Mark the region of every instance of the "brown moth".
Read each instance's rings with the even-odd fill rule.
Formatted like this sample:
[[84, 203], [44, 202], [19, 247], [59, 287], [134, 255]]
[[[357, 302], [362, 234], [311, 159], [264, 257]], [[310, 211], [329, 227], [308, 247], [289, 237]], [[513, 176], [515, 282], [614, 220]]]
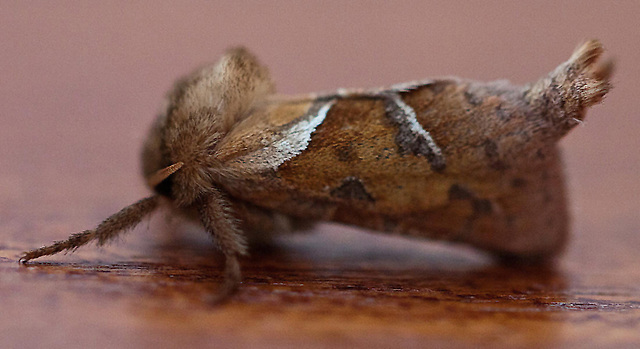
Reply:
[[568, 230], [562, 169], [557, 141], [584, 119], [586, 108], [599, 102], [609, 90], [612, 64], [597, 62], [603, 51], [599, 42], [594, 40], [581, 45], [567, 61], [536, 82], [525, 86], [514, 86], [505, 81], [485, 83], [454, 78], [427, 80], [372, 90], [340, 90], [334, 93], [293, 97], [277, 96], [268, 72], [245, 48], [229, 50], [217, 64], [200, 69], [178, 82], [169, 96], [168, 110], [155, 121], [143, 150], [143, 173], [155, 194], [122, 209], [93, 229], [74, 234], [67, 239], [23, 254], [21, 262], [79, 247], [96, 239], [100, 246], [133, 227], [160, 205], [163, 197], [174, 204], [170, 206], [201, 223], [225, 256], [225, 279], [217, 300], [223, 300], [237, 289], [242, 279], [238, 257], [247, 254], [247, 240], [289, 231], [314, 221], [334, 221], [384, 232], [466, 243], [499, 256], [531, 260], [548, 260], [564, 250]]

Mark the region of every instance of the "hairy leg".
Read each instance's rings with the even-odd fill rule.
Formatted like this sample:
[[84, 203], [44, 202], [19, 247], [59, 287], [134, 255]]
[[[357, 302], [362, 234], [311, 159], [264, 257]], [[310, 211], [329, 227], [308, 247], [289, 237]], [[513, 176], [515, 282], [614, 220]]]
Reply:
[[214, 239], [216, 243], [225, 257], [225, 262], [224, 281], [219, 292], [212, 301], [215, 303], [220, 302], [225, 300], [238, 289], [241, 279], [241, 272], [238, 257], [247, 253], [247, 249], [245, 236], [239, 228], [239, 223], [233, 214], [231, 205], [229, 199], [219, 190], [213, 188], [209, 193], [199, 201], [198, 206], [201, 221], [204, 227]]
[[152, 212], [157, 208], [159, 201], [159, 196], [153, 196], [141, 200], [124, 208], [118, 212], [106, 219], [93, 230], [86, 230], [79, 233], [73, 234], [66, 240], [58, 241], [51, 245], [32, 250], [24, 253], [20, 259], [20, 262], [24, 263], [30, 260], [44, 256], [51, 255], [67, 250], [74, 250], [94, 240], [98, 240], [98, 245], [101, 246], [124, 232], [133, 228], [146, 216]]

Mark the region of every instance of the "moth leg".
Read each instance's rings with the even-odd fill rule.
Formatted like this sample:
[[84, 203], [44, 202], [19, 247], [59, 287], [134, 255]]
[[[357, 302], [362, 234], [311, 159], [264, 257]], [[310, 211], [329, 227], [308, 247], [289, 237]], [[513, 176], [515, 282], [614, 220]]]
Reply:
[[201, 222], [206, 230], [211, 235], [223, 254], [225, 258], [224, 280], [218, 293], [211, 301], [217, 303], [224, 301], [237, 290], [241, 282], [241, 272], [238, 257], [247, 254], [247, 248], [246, 239], [243, 233], [240, 229], [238, 220], [234, 216], [229, 199], [220, 191], [215, 188], [211, 188], [204, 198], [202, 198], [198, 207]]
[[20, 263], [25, 263], [30, 260], [44, 256], [51, 255], [64, 251], [73, 251], [82, 246], [94, 240], [98, 240], [98, 246], [102, 246], [122, 233], [133, 228], [146, 216], [152, 212], [157, 208], [159, 201], [159, 196], [153, 196], [141, 200], [124, 208], [106, 219], [93, 230], [86, 230], [79, 233], [73, 234], [66, 240], [54, 242], [54, 244], [26, 252], [20, 258]]

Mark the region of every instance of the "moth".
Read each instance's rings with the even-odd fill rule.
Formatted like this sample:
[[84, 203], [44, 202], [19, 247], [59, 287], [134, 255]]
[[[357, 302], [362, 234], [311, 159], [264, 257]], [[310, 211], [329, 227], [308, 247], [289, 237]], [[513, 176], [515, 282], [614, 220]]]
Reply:
[[552, 259], [562, 251], [567, 239], [568, 223], [561, 161], [557, 141], [583, 120], [587, 108], [601, 101], [611, 87], [612, 63], [599, 60], [604, 50], [599, 42], [593, 39], [578, 47], [568, 60], [537, 81], [520, 87], [503, 80], [486, 83], [454, 78], [433, 79], [368, 90], [342, 89], [332, 93], [291, 96], [276, 95], [268, 70], [245, 48], [234, 48], [225, 53], [217, 63], [200, 69], [178, 81], [169, 96], [166, 111], [155, 120], [143, 148], [142, 171], [153, 194], [120, 210], [93, 229], [74, 234], [67, 239], [22, 254], [21, 262], [78, 248], [92, 241], [102, 245], [134, 227], [160, 205], [169, 205], [175, 211], [200, 222], [225, 257], [224, 279], [216, 300], [224, 300], [238, 289], [242, 279], [239, 257], [247, 255], [249, 241], [296, 230], [318, 221], [333, 221], [382, 232], [468, 244], [502, 258], [541, 261]]

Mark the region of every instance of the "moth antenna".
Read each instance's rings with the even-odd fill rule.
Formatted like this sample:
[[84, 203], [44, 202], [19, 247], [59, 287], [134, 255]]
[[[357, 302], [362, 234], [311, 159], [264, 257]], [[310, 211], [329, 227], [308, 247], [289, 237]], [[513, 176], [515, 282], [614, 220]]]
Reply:
[[229, 201], [222, 192], [215, 188], [211, 188], [211, 191], [207, 193], [205, 197], [200, 200], [198, 208], [201, 221], [207, 232], [211, 235], [225, 257], [225, 261], [224, 280], [217, 294], [210, 300], [214, 303], [219, 303], [228, 299], [238, 288], [241, 282], [241, 272], [238, 257], [247, 254], [247, 248], [245, 236], [240, 229], [237, 220], [233, 215], [232, 209]]
[[156, 172], [147, 179], [147, 182], [150, 188], [154, 188], [155, 187], [167, 178], [172, 174], [178, 171], [184, 164], [183, 162], [177, 162]]
[[93, 230], [86, 230], [79, 233], [73, 234], [66, 240], [54, 242], [52, 245], [46, 246], [26, 252], [20, 258], [20, 263], [25, 263], [30, 260], [44, 256], [51, 255], [64, 251], [73, 251], [82, 246], [94, 240], [98, 240], [98, 245], [101, 246], [113, 239], [122, 233], [134, 228], [144, 217], [151, 213], [157, 208], [159, 201], [159, 196], [152, 196], [141, 200], [124, 208], [106, 219]]

